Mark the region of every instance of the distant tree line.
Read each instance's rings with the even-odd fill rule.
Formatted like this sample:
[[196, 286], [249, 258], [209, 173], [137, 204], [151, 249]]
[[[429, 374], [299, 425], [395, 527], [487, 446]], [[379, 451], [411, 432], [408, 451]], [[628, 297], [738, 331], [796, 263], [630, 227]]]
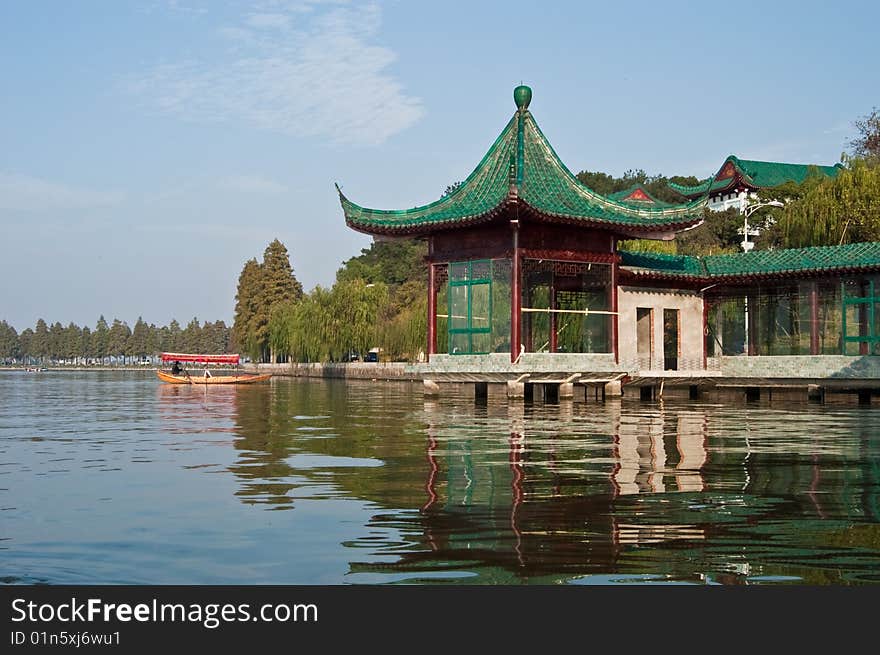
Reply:
[[229, 352], [231, 347], [231, 331], [222, 320], [201, 323], [194, 317], [184, 329], [174, 320], [167, 326], [158, 327], [139, 318], [132, 329], [126, 322], [116, 319], [110, 325], [102, 315], [98, 320], [94, 329], [79, 326], [72, 322], [65, 326], [59, 322], [50, 325], [40, 317], [33, 329], [28, 328], [19, 333], [5, 321], [0, 321], [0, 361], [7, 363], [43, 364], [61, 362], [77, 365], [91, 363], [103, 363], [126, 364], [154, 357], [163, 351], [220, 354]]

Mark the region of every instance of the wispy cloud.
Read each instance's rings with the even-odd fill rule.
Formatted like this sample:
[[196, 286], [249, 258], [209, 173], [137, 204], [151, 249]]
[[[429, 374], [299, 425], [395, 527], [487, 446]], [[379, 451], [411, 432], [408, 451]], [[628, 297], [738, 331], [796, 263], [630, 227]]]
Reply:
[[106, 191], [78, 187], [16, 173], [0, 173], [0, 209], [24, 211], [40, 211], [66, 209], [82, 209], [117, 205], [125, 199], [125, 193], [116, 190]]
[[301, 2], [297, 3], [272, 3], [267, 10], [244, 13], [233, 23], [215, 28], [223, 43], [220, 56], [162, 64], [128, 79], [125, 87], [158, 110], [194, 122], [241, 122], [256, 127], [299, 137], [322, 137], [338, 143], [378, 144], [415, 123], [424, 113], [420, 99], [406, 94], [400, 82], [387, 70], [397, 57], [391, 49], [375, 43], [381, 21], [381, 10], [375, 5], [340, 6], [336, 3]]
[[222, 181], [222, 186], [237, 191], [245, 193], [266, 194], [275, 194], [287, 191], [287, 187], [277, 181], [258, 175], [239, 175], [235, 176], [231, 176]]

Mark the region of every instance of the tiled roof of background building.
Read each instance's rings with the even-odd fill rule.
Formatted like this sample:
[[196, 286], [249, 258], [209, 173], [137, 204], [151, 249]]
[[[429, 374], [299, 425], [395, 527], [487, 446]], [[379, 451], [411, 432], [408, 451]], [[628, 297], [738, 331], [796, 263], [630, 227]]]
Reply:
[[866, 242], [835, 246], [823, 246], [795, 249], [788, 249], [702, 256], [672, 255], [642, 252], [621, 251], [621, 267], [637, 275], [700, 279], [705, 279], [784, 275], [841, 270], [857, 270], [880, 269], [880, 242]]

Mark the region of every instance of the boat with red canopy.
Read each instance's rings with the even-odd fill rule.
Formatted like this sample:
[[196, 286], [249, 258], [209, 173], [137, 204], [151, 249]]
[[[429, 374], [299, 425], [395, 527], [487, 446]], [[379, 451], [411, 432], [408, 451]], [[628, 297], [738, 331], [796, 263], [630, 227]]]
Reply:
[[212, 354], [172, 353], [163, 352], [160, 356], [163, 363], [174, 362], [171, 371], [157, 370], [157, 375], [162, 381], [174, 384], [246, 384], [264, 381], [271, 378], [272, 374], [249, 374], [239, 373], [231, 375], [213, 375], [206, 367], [203, 374], [191, 374], [181, 365], [185, 363], [212, 365], [222, 364], [238, 366], [240, 362], [240, 354], [226, 354], [220, 355]]

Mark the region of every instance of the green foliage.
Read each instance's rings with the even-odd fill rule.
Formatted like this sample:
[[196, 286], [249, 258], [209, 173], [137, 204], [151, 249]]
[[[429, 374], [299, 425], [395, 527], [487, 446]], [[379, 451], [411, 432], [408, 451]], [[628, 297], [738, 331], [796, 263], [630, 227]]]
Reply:
[[361, 254], [346, 261], [337, 273], [337, 281], [361, 279], [369, 283], [383, 283], [389, 286], [396, 286], [412, 280], [422, 280], [426, 284], [427, 272], [425, 261], [427, 254], [427, 245], [424, 241], [409, 239], [397, 239], [393, 240], [374, 241], [368, 248], [362, 250]]
[[667, 254], [677, 254], [677, 247], [675, 241], [665, 241], [645, 239], [632, 240], [622, 241], [618, 243], [618, 250]]
[[270, 321], [274, 308], [280, 305], [298, 301], [303, 295], [302, 285], [295, 278], [286, 247], [276, 238], [266, 247], [262, 264], [253, 259], [247, 261], [240, 275], [236, 299], [235, 318], [233, 330], [235, 344], [256, 361], [276, 361], [276, 349], [272, 346]]
[[638, 169], [625, 171], [620, 179], [602, 172], [580, 171], [576, 177], [581, 183], [600, 194], [607, 195], [628, 189], [637, 184], [641, 184], [653, 196], [659, 200], [671, 203], [680, 203], [684, 201], [682, 197], [667, 186], [670, 181], [685, 185], [694, 185], [699, 183], [698, 179], [692, 176], [688, 177], [677, 176], [669, 177], [660, 174], [654, 175], [648, 175], [644, 170]]
[[676, 253], [686, 255], [708, 255], [739, 252], [742, 239], [743, 217], [737, 208], [729, 208], [723, 211], [704, 210], [704, 222], [695, 228], [675, 235]]
[[0, 322], [0, 361], [7, 362], [17, 359], [21, 354], [20, 349], [19, 336], [14, 327], [10, 325], [4, 320]]
[[276, 306], [272, 314], [269, 329], [271, 342], [274, 348], [298, 361], [339, 361], [351, 352], [362, 354], [378, 345], [380, 320], [388, 304], [388, 287], [381, 283], [375, 284], [359, 279], [338, 282], [329, 290], [319, 287], [298, 302], [289, 302]]
[[847, 166], [833, 179], [808, 181], [799, 195], [785, 206], [777, 223], [763, 233], [759, 242], [759, 247], [776, 247], [791, 248], [826, 245], [831, 245], [880, 240], [880, 167], [872, 166], [863, 159], [847, 160]]

